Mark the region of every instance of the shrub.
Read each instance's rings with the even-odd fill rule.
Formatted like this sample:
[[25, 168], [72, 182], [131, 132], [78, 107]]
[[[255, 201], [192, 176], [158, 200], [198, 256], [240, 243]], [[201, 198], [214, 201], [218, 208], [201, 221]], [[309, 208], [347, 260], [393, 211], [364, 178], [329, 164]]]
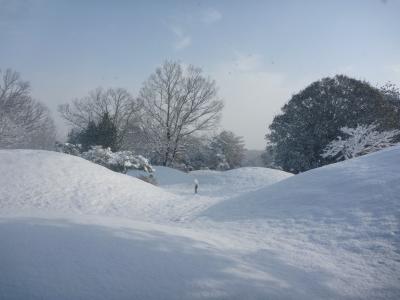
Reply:
[[64, 144], [58, 144], [57, 150], [61, 152], [81, 157], [85, 159], [100, 165], [117, 172], [124, 173], [131, 169], [142, 170], [148, 173], [152, 173], [154, 171], [152, 167], [146, 158], [140, 155], [136, 155], [131, 151], [124, 151], [112, 152], [110, 148], [104, 148], [101, 146], [92, 146], [90, 150], [80, 153], [80, 145], [66, 143]]

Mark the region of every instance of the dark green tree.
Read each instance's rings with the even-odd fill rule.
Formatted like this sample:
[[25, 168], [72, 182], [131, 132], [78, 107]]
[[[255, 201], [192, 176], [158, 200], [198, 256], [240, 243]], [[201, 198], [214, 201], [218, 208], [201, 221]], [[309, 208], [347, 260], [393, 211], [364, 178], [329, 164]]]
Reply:
[[299, 93], [293, 96], [290, 100], [282, 109], [282, 113], [276, 116], [269, 127], [270, 132], [266, 137], [268, 141], [267, 151], [273, 155], [274, 163], [286, 171], [297, 173], [328, 164], [334, 161], [330, 158], [322, 158], [321, 153], [328, 143], [341, 135], [340, 128], [345, 126], [354, 128], [359, 124], [379, 124], [379, 130], [385, 130], [399, 128], [399, 117], [394, 106], [380, 90], [373, 87], [368, 82], [353, 79], [340, 74], [332, 78], [327, 78], [314, 82]]
[[106, 147], [110, 147], [112, 151], [117, 151], [119, 150], [118, 143], [118, 134], [117, 129], [112, 120], [108, 112], [104, 113], [100, 121], [97, 125], [96, 140], [97, 145], [101, 145], [106, 148]]
[[75, 144], [81, 144], [82, 148], [81, 146], [82, 151], [86, 151], [90, 149], [90, 147], [94, 145], [98, 145], [97, 142], [97, 126], [95, 122], [91, 120], [90, 120], [86, 128], [82, 131], [78, 133], [77, 133], [73, 139], [75, 142]]
[[82, 151], [86, 151], [90, 149], [91, 146], [100, 145], [105, 148], [110, 147], [112, 151], [119, 151], [118, 143], [117, 130], [108, 113], [104, 113], [98, 124], [91, 120], [88, 123], [87, 127], [83, 130], [80, 131], [75, 129], [71, 130], [68, 136], [68, 142], [74, 144], [81, 144]]

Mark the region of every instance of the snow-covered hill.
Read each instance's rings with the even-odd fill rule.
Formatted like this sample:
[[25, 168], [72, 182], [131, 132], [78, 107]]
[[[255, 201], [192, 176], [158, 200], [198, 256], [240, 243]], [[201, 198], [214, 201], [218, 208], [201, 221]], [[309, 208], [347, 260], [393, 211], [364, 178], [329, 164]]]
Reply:
[[292, 176], [293, 174], [278, 170], [260, 167], [244, 167], [226, 171], [201, 170], [190, 172], [191, 176], [198, 179], [201, 185], [205, 185], [207, 189], [213, 192], [220, 192], [228, 195], [234, 193], [241, 193], [267, 186]]
[[[128, 176], [114, 172], [78, 157], [55, 152], [30, 150], [0, 150], [0, 172], [8, 176], [0, 176], [0, 209], [4, 212], [45, 211], [113, 216], [122, 216], [137, 220], [167, 221], [188, 219], [193, 217], [199, 212], [229, 196], [250, 190], [276, 182], [290, 175], [284, 172], [262, 168], [243, 168], [226, 172], [204, 171], [197, 171], [195, 176], [167, 167], [156, 167], [155, 177], [158, 183], [162, 188], [146, 183], [134, 177], [143, 173], [132, 170]], [[193, 195], [193, 182], [198, 176], [201, 186], [199, 195]]]
[[[156, 181], [158, 186], [166, 186], [178, 184], [193, 184], [193, 178], [189, 174], [176, 169], [171, 168], [162, 166], [154, 166], [154, 171], [153, 175]], [[136, 170], [130, 170], [127, 174], [134, 177], [137, 177], [142, 175], [146, 176], [147, 175], [144, 171]]]
[[[194, 171], [187, 173], [169, 167], [159, 166], [154, 166], [155, 171], [154, 176], [158, 185], [162, 186], [183, 185], [193, 185], [194, 179], [198, 179], [201, 185], [222, 189], [226, 187], [230, 187], [229, 191], [233, 189], [240, 190], [250, 190], [266, 186], [292, 176], [293, 174], [278, 170], [261, 167], [244, 167], [226, 171], [202, 170]], [[145, 175], [144, 171], [132, 170], [127, 174], [134, 177]]]
[[1, 212], [10, 211], [19, 212], [36, 210], [41, 211], [47, 210], [59, 212], [127, 216], [133, 218], [142, 218], [147, 214], [156, 214], [164, 205], [163, 203], [176, 198], [176, 196], [138, 179], [114, 172], [85, 160], [81, 158], [56, 152], [32, 150], [0, 150], [0, 208]]
[[[155, 170], [154, 174], [157, 184], [165, 190], [180, 197], [163, 206], [169, 209], [168, 216], [170, 220], [192, 220], [207, 208], [232, 197], [270, 185], [293, 175], [289, 173], [277, 170], [259, 167], [247, 167], [226, 171], [217, 171], [207, 170], [195, 171], [187, 173], [167, 167], [161, 166], [154, 166]], [[128, 175], [136, 177], [144, 175], [144, 171], [138, 171], [135, 170], [128, 172]], [[194, 180], [197, 179], [200, 185], [198, 190], [198, 194], [194, 195]]]
[[371, 218], [386, 217], [398, 218], [400, 211], [400, 147], [392, 147], [392, 148], [358, 158], [308, 171], [250, 193], [243, 194], [235, 198], [219, 203], [207, 210], [203, 214], [219, 221], [224, 220], [251, 219], [261, 218], [278, 219], [286, 218], [299, 219], [327, 219], [346, 220], [352, 223], [361, 222], [361, 218], [368, 214]]
[[[287, 264], [326, 276], [326, 285], [342, 294], [334, 298], [395, 299], [400, 297], [400, 147], [398, 146], [358, 158], [316, 169], [294, 176], [258, 190], [240, 195], [218, 203], [202, 212], [202, 223], [226, 236], [248, 236], [248, 247], [255, 249], [267, 248], [284, 259]], [[268, 261], [270, 253], [257, 257], [261, 261]], [[210, 224], [204, 220], [213, 220]]]
[[[287, 172], [261, 167], [244, 167], [226, 171], [204, 170], [199, 170], [186, 173], [169, 167], [159, 166], [154, 166], [155, 171], [153, 175], [158, 185], [177, 194], [187, 194], [187, 191], [192, 192], [195, 178], [200, 184], [199, 194], [214, 197], [218, 195], [224, 198], [228, 198], [235, 195], [265, 187], [294, 175]], [[144, 171], [132, 170], [127, 174], [134, 177], [138, 177], [145, 175]]]
[[[242, 168], [226, 172], [198, 171], [187, 174], [167, 168], [158, 168], [160, 187], [156, 187], [126, 175], [118, 174], [79, 158], [53, 152], [21, 150], [0, 151], [0, 299], [400, 299], [400, 147], [394, 147], [377, 153], [292, 176], [283, 172], [261, 168]], [[199, 194], [193, 195], [193, 178], [200, 180]]]

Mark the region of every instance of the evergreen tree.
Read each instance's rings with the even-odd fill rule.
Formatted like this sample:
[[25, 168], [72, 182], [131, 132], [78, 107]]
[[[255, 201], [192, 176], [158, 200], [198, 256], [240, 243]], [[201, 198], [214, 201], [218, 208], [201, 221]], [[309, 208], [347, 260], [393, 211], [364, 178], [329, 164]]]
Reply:
[[282, 113], [276, 116], [270, 126], [270, 133], [266, 136], [269, 143], [267, 150], [273, 154], [275, 164], [287, 171], [297, 173], [334, 162], [334, 158], [321, 156], [323, 150], [329, 142], [341, 135], [340, 129], [345, 126], [354, 128], [359, 124], [379, 124], [379, 130], [387, 130], [399, 128], [399, 117], [393, 105], [381, 91], [364, 82], [341, 75], [331, 78], [327, 78], [314, 82], [298, 94], [294, 95], [282, 109]]
[[93, 121], [89, 121], [87, 128], [77, 135], [76, 140], [82, 145], [82, 149], [83, 151], [87, 151], [89, 150], [91, 146], [97, 145], [97, 126], [95, 122]]
[[117, 143], [118, 139], [117, 134], [117, 129], [112, 120], [107, 112], [103, 114], [102, 118], [98, 124], [96, 128], [96, 145], [100, 145], [104, 147], [105, 148], [110, 147], [112, 151], [117, 151], [119, 147], [118, 147]]
[[239, 136], [236, 136], [233, 132], [229, 131], [223, 131], [213, 138], [210, 144], [210, 148], [212, 149], [211, 161], [211, 165], [214, 165], [214, 168], [221, 169], [231, 169], [236, 168], [241, 166], [241, 163], [244, 157], [245, 148], [244, 145], [243, 138]]
[[111, 148], [112, 151], [118, 151], [119, 149], [117, 142], [118, 141], [117, 132], [117, 128], [113, 123], [108, 113], [104, 113], [99, 123], [97, 124], [91, 120], [89, 121], [87, 126], [84, 130], [80, 131], [75, 129], [71, 130], [68, 136], [68, 142], [74, 144], [81, 144], [82, 151], [87, 151], [93, 146], [102, 146], [105, 148]]

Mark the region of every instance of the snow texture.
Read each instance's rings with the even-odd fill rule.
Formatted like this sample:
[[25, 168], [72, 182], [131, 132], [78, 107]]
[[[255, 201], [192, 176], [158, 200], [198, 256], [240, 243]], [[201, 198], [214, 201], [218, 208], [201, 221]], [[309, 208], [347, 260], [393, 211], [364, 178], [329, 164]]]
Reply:
[[94, 214], [128, 216], [134, 219], [150, 214], [149, 210], [156, 215], [164, 205], [161, 203], [178, 197], [161, 189], [135, 178], [111, 171], [99, 165], [90, 162], [81, 158], [56, 152], [27, 150], [0, 150], [0, 166], [1, 170], [0, 185], [1, 189], [0, 200], [0, 208], [2, 212], [10, 209], [19, 212], [37, 210], [72, 212], [83, 214]]
[[[161, 186], [156, 187], [129, 176], [116, 173], [77, 157], [52, 152], [20, 150], [0, 151], [0, 299], [400, 299], [400, 171], [400, 147], [392, 147], [378, 152], [293, 176], [284, 172], [262, 168], [242, 168], [225, 172], [199, 171], [187, 173], [156, 166], [155, 175]], [[199, 180], [199, 194], [194, 195], [194, 177]]]

